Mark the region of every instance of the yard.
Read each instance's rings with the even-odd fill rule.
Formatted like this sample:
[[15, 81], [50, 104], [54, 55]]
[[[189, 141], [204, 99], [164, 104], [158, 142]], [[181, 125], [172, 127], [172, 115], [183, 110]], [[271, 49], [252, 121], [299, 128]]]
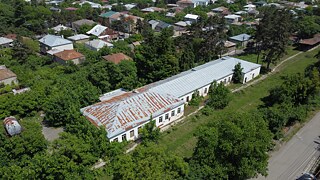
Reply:
[[[268, 95], [268, 90], [272, 88], [281, 83], [281, 77], [287, 75], [297, 73], [303, 73], [306, 67], [311, 64], [318, 60], [313, 56], [319, 51], [319, 47], [312, 51], [303, 53], [282, 64], [279, 68], [280, 72], [279, 71], [254, 85], [247, 88], [243, 91], [238, 92], [233, 94], [233, 99], [231, 103], [224, 110], [218, 111], [214, 111], [214, 114], [210, 116], [203, 116], [195, 115], [187, 118], [181, 123], [166, 132], [164, 132], [160, 141], [160, 144], [166, 146], [168, 151], [182, 157], [190, 157], [196, 144], [196, 139], [193, 135], [196, 131], [199, 126], [204, 124], [213, 120], [213, 117], [220, 113], [232, 112], [237, 111], [248, 111], [256, 109], [263, 102], [259, 99]], [[299, 51], [291, 49], [284, 59], [294, 54]]]

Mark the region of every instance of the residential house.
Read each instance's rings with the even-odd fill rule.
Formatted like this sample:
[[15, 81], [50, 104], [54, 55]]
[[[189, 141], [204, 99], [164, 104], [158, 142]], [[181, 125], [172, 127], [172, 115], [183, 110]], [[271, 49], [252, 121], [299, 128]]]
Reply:
[[169, 78], [142, 87], [130, 92], [127, 92], [120, 89], [114, 91], [106, 94], [99, 98], [103, 101], [81, 109], [82, 114], [93, 124], [96, 126], [105, 128], [107, 132], [107, 138], [111, 141], [116, 142], [120, 142], [128, 140], [135, 140], [139, 138], [139, 129], [149, 122], [151, 115], [157, 127], [161, 128], [175, 121], [183, 116], [184, 112], [184, 104], [190, 101], [194, 92], [198, 91], [200, 96], [207, 96], [210, 86], [214, 82], [227, 84], [230, 83], [233, 75], [233, 70], [236, 64], [240, 63], [242, 68], [243, 83], [248, 82], [259, 75], [261, 65], [230, 57], [224, 57], [217, 60], [209, 62]]
[[308, 48], [311, 48], [319, 44], [320, 44], [320, 34], [316, 34], [311, 38], [305, 39], [301, 39], [299, 42], [300, 45]]
[[80, 3], [76, 2], [72, 3], [73, 4], [77, 4], [77, 3], [81, 6], [85, 4], [89, 4], [92, 8], [100, 9], [102, 7], [101, 4], [96, 3], [89, 1], [80, 1]]
[[189, 21], [180, 21], [174, 24], [174, 25], [185, 28], [186, 27], [191, 25], [191, 22]]
[[40, 44], [40, 51], [45, 54], [47, 54], [49, 50], [57, 50], [61, 51], [64, 50], [68, 50], [73, 49], [73, 45], [72, 41], [70, 41], [59, 36], [52, 35], [48, 34], [39, 40]]
[[59, 63], [64, 65], [70, 62], [74, 63], [76, 65], [83, 63], [85, 60], [85, 56], [82, 54], [74, 50], [65, 50], [54, 54], [54, 61], [58, 62]]
[[89, 41], [89, 39], [90, 37], [86, 35], [82, 34], [76, 34], [78, 35], [71, 36], [66, 39], [68, 39], [72, 41], [74, 43], [84, 43], [88, 41]]
[[158, 21], [160, 22], [156, 25], [155, 30], [156, 31], [160, 32], [162, 30], [166, 28], [168, 28], [172, 26], [172, 25], [169, 24], [162, 21]]
[[227, 23], [231, 24], [240, 22], [241, 20], [241, 16], [233, 14], [225, 16], [224, 17], [227, 22]]
[[152, 30], [153, 29], [154, 30], [159, 23], [159, 21], [157, 20], [152, 20], [148, 21], [148, 22]]
[[94, 39], [96, 40], [89, 41], [85, 43], [85, 47], [89, 48], [90, 49], [95, 51], [99, 51], [102, 48], [106, 46], [110, 48], [113, 48], [113, 44], [107, 42], [99, 39]]
[[72, 22], [72, 27], [74, 30], [79, 31], [80, 27], [84, 25], [92, 26], [97, 23], [91, 20], [86, 19], [82, 19], [74, 22]]
[[12, 46], [13, 44], [13, 40], [5, 37], [0, 37], [0, 48], [7, 48]]
[[207, 6], [209, 4], [209, 0], [180, 0], [175, 3], [178, 5], [179, 5], [179, 7], [185, 8], [190, 7], [194, 8], [198, 6]]
[[4, 65], [1, 65], [0, 68], [0, 84], [9, 85], [14, 84], [18, 84], [17, 75], [14, 73]]
[[108, 28], [108, 27], [100, 25], [101, 24], [96, 24], [98, 25], [95, 25], [92, 29], [87, 32], [87, 34], [95, 36], [99, 38], [105, 38], [105, 34], [106, 36], [105, 32]]
[[236, 43], [229, 41], [225, 41], [224, 44], [224, 46], [226, 50], [226, 52], [231, 52], [236, 50]]
[[175, 37], [180, 36], [183, 34], [187, 33], [187, 29], [184, 27], [179, 26], [175, 25], [173, 26], [174, 34], [173, 36]]
[[156, 7], [149, 7], [147, 8], [141, 9], [141, 12], [145, 13], [156, 12], [161, 12], [165, 11], [165, 9]]
[[68, 30], [72, 29], [61, 24], [60, 24], [56, 26], [52, 28], [51, 29], [55, 32], [53, 33], [57, 33], [56, 34], [63, 30]]
[[127, 9], [125, 10], [129, 10], [128, 11], [137, 6], [137, 4], [136, 3], [132, 3], [130, 4], [126, 4], [123, 6]]
[[219, 15], [224, 16], [231, 14], [228, 8], [221, 6], [222, 7], [218, 7], [211, 10], [213, 12]]
[[184, 21], [188, 21], [192, 23], [196, 23], [200, 18], [200, 16], [192, 14], [188, 14], [184, 16]]
[[116, 64], [119, 64], [121, 61], [126, 60], [132, 60], [130, 57], [122, 53], [115, 53], [117, 54], [106, 55], [108, 56], [103, 56], [103, 59], [108, 60], [106, 61], [112, 62]]
[[111, 27], [113, 21], [118, 20], [118, 18], [119, 18], [121, 14], [118, 12], [113, 11], [110, 11], [106, 12], [102, 14], [99, 15], [99, 22], [103, 25], [108, 26], [106, 27]]
[[20, 125], [15, 117], [11, 116], [7, 117], [6, 117], [3, 122], [6, 130], [9, 135], [12, 136], [16, 135], [21, 133], [22, 129], [21, 125]]
[[229, 37], [229, 39], [230, 41], [240, 45], [242, 46], [246, 46], [249, 41], [251, 37], [250, 35], [246, 34], [240, 34], [235, 36]]

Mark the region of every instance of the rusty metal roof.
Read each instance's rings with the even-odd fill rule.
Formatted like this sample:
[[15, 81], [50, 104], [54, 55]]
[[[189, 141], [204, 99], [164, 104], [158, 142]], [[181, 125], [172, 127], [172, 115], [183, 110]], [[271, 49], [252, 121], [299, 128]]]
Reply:
[[132, 93], [134, 92], [128, 92], [112, 98], [106, 101], [100, 102], [90, 106], [81, 109], [81, 111], [86, 118], [90, 121], [97, 126], [103, 126], [107, 129], [109, 139], [114, 137], [132, 128], [137, 126], [150, 120], [151, 115], [155, 117], [168, 111], [185, 103], [171, 95], [167, 94], [162, 94], [157, 92], [147, 91]]

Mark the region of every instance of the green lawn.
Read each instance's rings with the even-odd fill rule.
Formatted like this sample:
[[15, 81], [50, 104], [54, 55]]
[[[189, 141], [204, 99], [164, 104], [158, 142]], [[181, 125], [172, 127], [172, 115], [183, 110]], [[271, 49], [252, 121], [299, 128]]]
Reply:
[[[256, 63], [257, 59], [257, 54], [246, 54], [242, 55], [234, 56], [237, 58], [251, 62]], [[282, 59], [286, 59], [286, 58], [291, 56], [299, 52], [299, 51], [294, 49], [296, 48], [291, 46], [287, 48], [287, 52]], [[260, 64], [262, 64], [261, 59], [262, 56], [260, 54], [259, 63]], [[273, 66], [272, 64], [271, 68]]]
[[[167, 132], [164, 132], [160, 141], [160, 144], [167, 146], [167, 151], [183, 157], [190, 157], [196, 144], [196, 138], [193, 137], [194, 132], [196, 132], [197, 128], [202, 125], [210, 121], [212, 121], [214, 116], [220, 113], [224, 113], [228, 111], [234, 112], [235, 111], [249, 111], [257, 108], [262, 103], [260, 99], [268, 95], [268, 90], [272, 88], [281, 83], [281, 76], [297, 73], [303, 73], [306, 67], [313, 63], [317, 61], [313, 56], [317, 53], [320, 48], [317, 48], [316, 50], [309, 52], [304, 53], [299, 55], [292, 59], [284, 63], [279, 67], [281, 71], [274, 74], [254, 85], [249, 87], [242, 91], [233, 94], [233, 99], [229, 106], [223, 110], [219, 111], [215, 111], [212, 116], [203, 116], [195, 115], [187, 118], [182, 123], [177, 125]], [[284, 58], [288, 57], [290, 52], [291, 55], [297, 53], [292, 49]]]

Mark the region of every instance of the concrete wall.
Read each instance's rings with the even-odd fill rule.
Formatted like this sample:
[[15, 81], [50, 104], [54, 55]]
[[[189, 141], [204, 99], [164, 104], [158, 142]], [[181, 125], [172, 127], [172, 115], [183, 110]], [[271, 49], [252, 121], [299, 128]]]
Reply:
[[[156, 126], [160, 128], [163, 127], [163, 126], [173, 122], [183, 116], [184, 112], [184, 104], [182, 104], [182, 105], [162, 114], [158, 116], [153, 118], [155, 120], [156, 124]], [[139, 126], [133, 128], [117, 136], [110, 139], [110, 142], [116, 141], [121, 142], [123, 141], [122, 138], [124, 135], [126, 138], [126, 140], [135, 140], [139, 138], [139, 132], [138, 134], [139, 129], [143, 127], [144, 125], [148, 123], [148, 122], [145, 123]], [[180, 113], [178, 113], [178, 109], [180, 108]], [[162, 122], [158, 121], [162, 118]], [[172, 117], [172, 112], [174, 112], [174, 114]], [[166, 116], [168, 117], [166, 120]]]
[[260, 73], [260, 68], [261, 70], [260, 66], [259, 68], [254, 69], [244, 74], [243, 75], [243, 82], [241, 83], [245, 83], [253, 79], [259, 75]]
[[13, 84], [11, 83], [18, 84], [17, 77], [10, 77], [12, 78], [5, 79], [0, 81], [0, 84], [9, 85]]
[[60, 46], [51, 47], [44, 44], [40, 43], [40, 51], [45, 54], [46, 54], [47, 51], [52, 49], [65, 50], [69, 50], [74, 49], [73, 45], [72, 43]]

